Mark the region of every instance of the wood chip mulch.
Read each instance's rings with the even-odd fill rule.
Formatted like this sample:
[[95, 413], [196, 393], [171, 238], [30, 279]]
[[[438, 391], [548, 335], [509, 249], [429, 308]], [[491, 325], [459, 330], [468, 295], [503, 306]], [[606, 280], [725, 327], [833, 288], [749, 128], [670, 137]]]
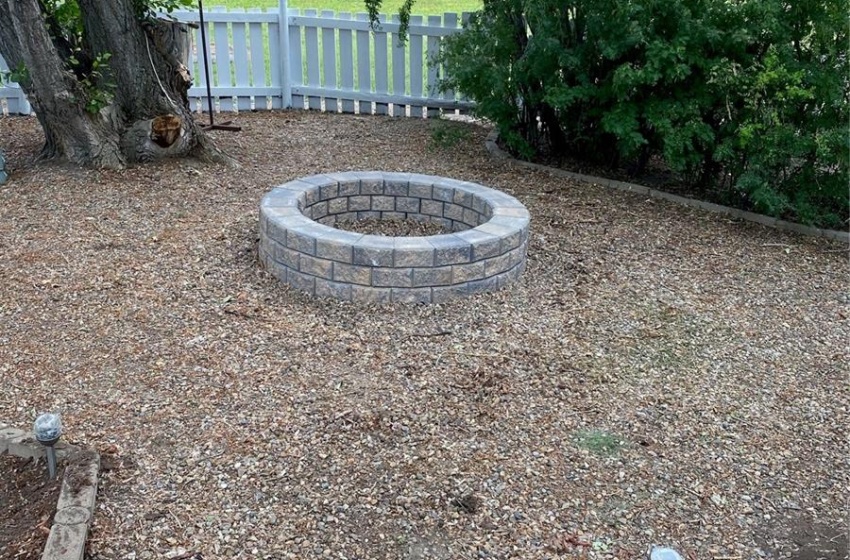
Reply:
[[339, 221], [333, 226], [337, 229], [359, 233], [382, 236], [403, 237], [430, 236], [452, 232], [439, 225], [428, 222], [422, 222], [411, 220], [394, 220], [364, 219], [362, 220], [347, 220]]
[[[41, 141], [35, 118], [0, 118], [0, 149], [6, 149], [13, 175], [0, 197], [0, 420], [27, 426], [38, 410], [62, 412], [68, 440], [100, 449], [105, 465], [88, 552], [90, 559], [229, 558], [398, 558], [638, 559], [654, 544], [673, 546], [689, 559], [846, 558], [850, 395], [848, 380], [848, 248], [592, 185], [575, 183], [489, 159], [484, 147], [485, 129], [468, 123], [468, 142], [442, 150], [431, 143], [432, 121], [292, 112], [238, 114], [241, 133], [215, 132], [216, 141], [242, 163], [239, 170], [181, 160], [120, 171], [91, 171], [58, 164], [29, 164]], [[514, 288], [441, 305], [372, 307], [310, 298], [278, 283], [256, 263], [258, 202], [271, 187], [304, 175], [345, 170], [410, 171], [478, 182], [517, 196], [533, 214], [528, 269]]]

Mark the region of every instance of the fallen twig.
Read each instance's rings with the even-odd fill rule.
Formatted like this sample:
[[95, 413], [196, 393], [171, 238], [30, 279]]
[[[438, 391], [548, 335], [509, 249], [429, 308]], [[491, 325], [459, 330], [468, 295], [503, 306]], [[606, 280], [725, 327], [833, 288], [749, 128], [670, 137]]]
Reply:
[[453, 334], [453, 331], [449, 330], [444, 330], [431, 333], [413, 333], [408, 335], [408, 338], [421, 337], [421, 338], [432, 337], [442, 336], [446, 335]]

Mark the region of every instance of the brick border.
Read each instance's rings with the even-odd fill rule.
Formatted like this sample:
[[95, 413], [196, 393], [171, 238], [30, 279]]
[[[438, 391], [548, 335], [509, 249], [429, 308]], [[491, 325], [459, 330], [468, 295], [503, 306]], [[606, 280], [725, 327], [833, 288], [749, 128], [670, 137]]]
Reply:
[[[71, 459], [66, 466], [52, 526], [42, 556], [42, 560], [83, 560], [88, 532], [94, 513], [100, 465], [100, 458], [97, 452], [58, 442], [55, 447], [58, 458]], [[33, 434], [12, 427], [0, 421], [0, 455], [8, 454], [22, 458], [46, 459], [46, 450], [35, 438]]]
[[[271, 273], [284, 283], [315, 296], [374, 303], [406, 302], [415, 303], [438, 303], [458, 296], [496, 290], [518, 278], [525, 269], [530, 216], [525, 206], [512, 196], [478, 184], [429, 175], [369, 171], [326, 174], [304, 177], [276, 187], [264, 196], [260, 205], [260, 260]], [[332, 228], [338, 220], [370, 219], [407, 219], [438, 224], [453, 233], [424, 237], [390, 237], [355, 233]]]
[[544, 171], [556, 176], [600, 185], [618, 190], [635, 193], [715, 213], [724, 214], [739, 219], [767, 226], [780, 230], [816, 237], [822, 237], [843, 242], [850, 243], [850, 232], [817, 228], [779, 219], [765, 215], [660, 191], [637, 184], [577, 173], [517, 159], [500, 148], [497, 143], [499, 134], [494, 130], [488, 136], [485, 142], [486, 149], [494, 158], [508, 161], [526, 168]]

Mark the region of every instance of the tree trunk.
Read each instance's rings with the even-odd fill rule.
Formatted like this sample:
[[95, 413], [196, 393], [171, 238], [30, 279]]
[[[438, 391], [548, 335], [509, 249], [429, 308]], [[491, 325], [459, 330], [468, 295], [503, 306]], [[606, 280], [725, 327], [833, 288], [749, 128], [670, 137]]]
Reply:
[[26, 69], [20, 80], [45, 133], [44, 157], [59, 156], [77, 164], [114, 168], [165, 157], [197, 156], [206, 159], [230, 161], [213, 146], [192, 118], [187, 99], [191, 78], [182, 61], [181, 48], [186, 29], [181, 25], [154, 19], [141, 19], [135, 11], [134, 0], [79, 0], [85, 55], [92, 61], [107, 53], [109, 58], [101, 72], [103, 76], [85, 83], [85, 71], [71, 65], [66, 48], [57, 48], [62, 39], [49, 34], [49, 17], [39, 0], [0, 0], [0, 52], [12, 69]]

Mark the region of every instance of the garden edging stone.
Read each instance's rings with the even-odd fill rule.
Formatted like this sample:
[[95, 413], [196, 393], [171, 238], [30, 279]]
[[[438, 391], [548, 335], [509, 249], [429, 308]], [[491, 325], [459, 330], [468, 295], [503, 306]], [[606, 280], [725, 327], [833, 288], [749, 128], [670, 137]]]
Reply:
[[517, 159], [498, 146], [498, 132], [492, 131], [485, 141], [486, 150], [496, 159], [509, 161], [526, 168], [543, 171], [557, 176], [599, 185], [627, 192], [631, 192], [674, 203], [715, 213], [725, 214], [735, 218], [767, 226], [776, 229], [816, 237], [822, 237], [847, 243], [850, 242], [850, 232], [817, 228], [731, 207], [660, 191], [638, 184], [578, 173]]

